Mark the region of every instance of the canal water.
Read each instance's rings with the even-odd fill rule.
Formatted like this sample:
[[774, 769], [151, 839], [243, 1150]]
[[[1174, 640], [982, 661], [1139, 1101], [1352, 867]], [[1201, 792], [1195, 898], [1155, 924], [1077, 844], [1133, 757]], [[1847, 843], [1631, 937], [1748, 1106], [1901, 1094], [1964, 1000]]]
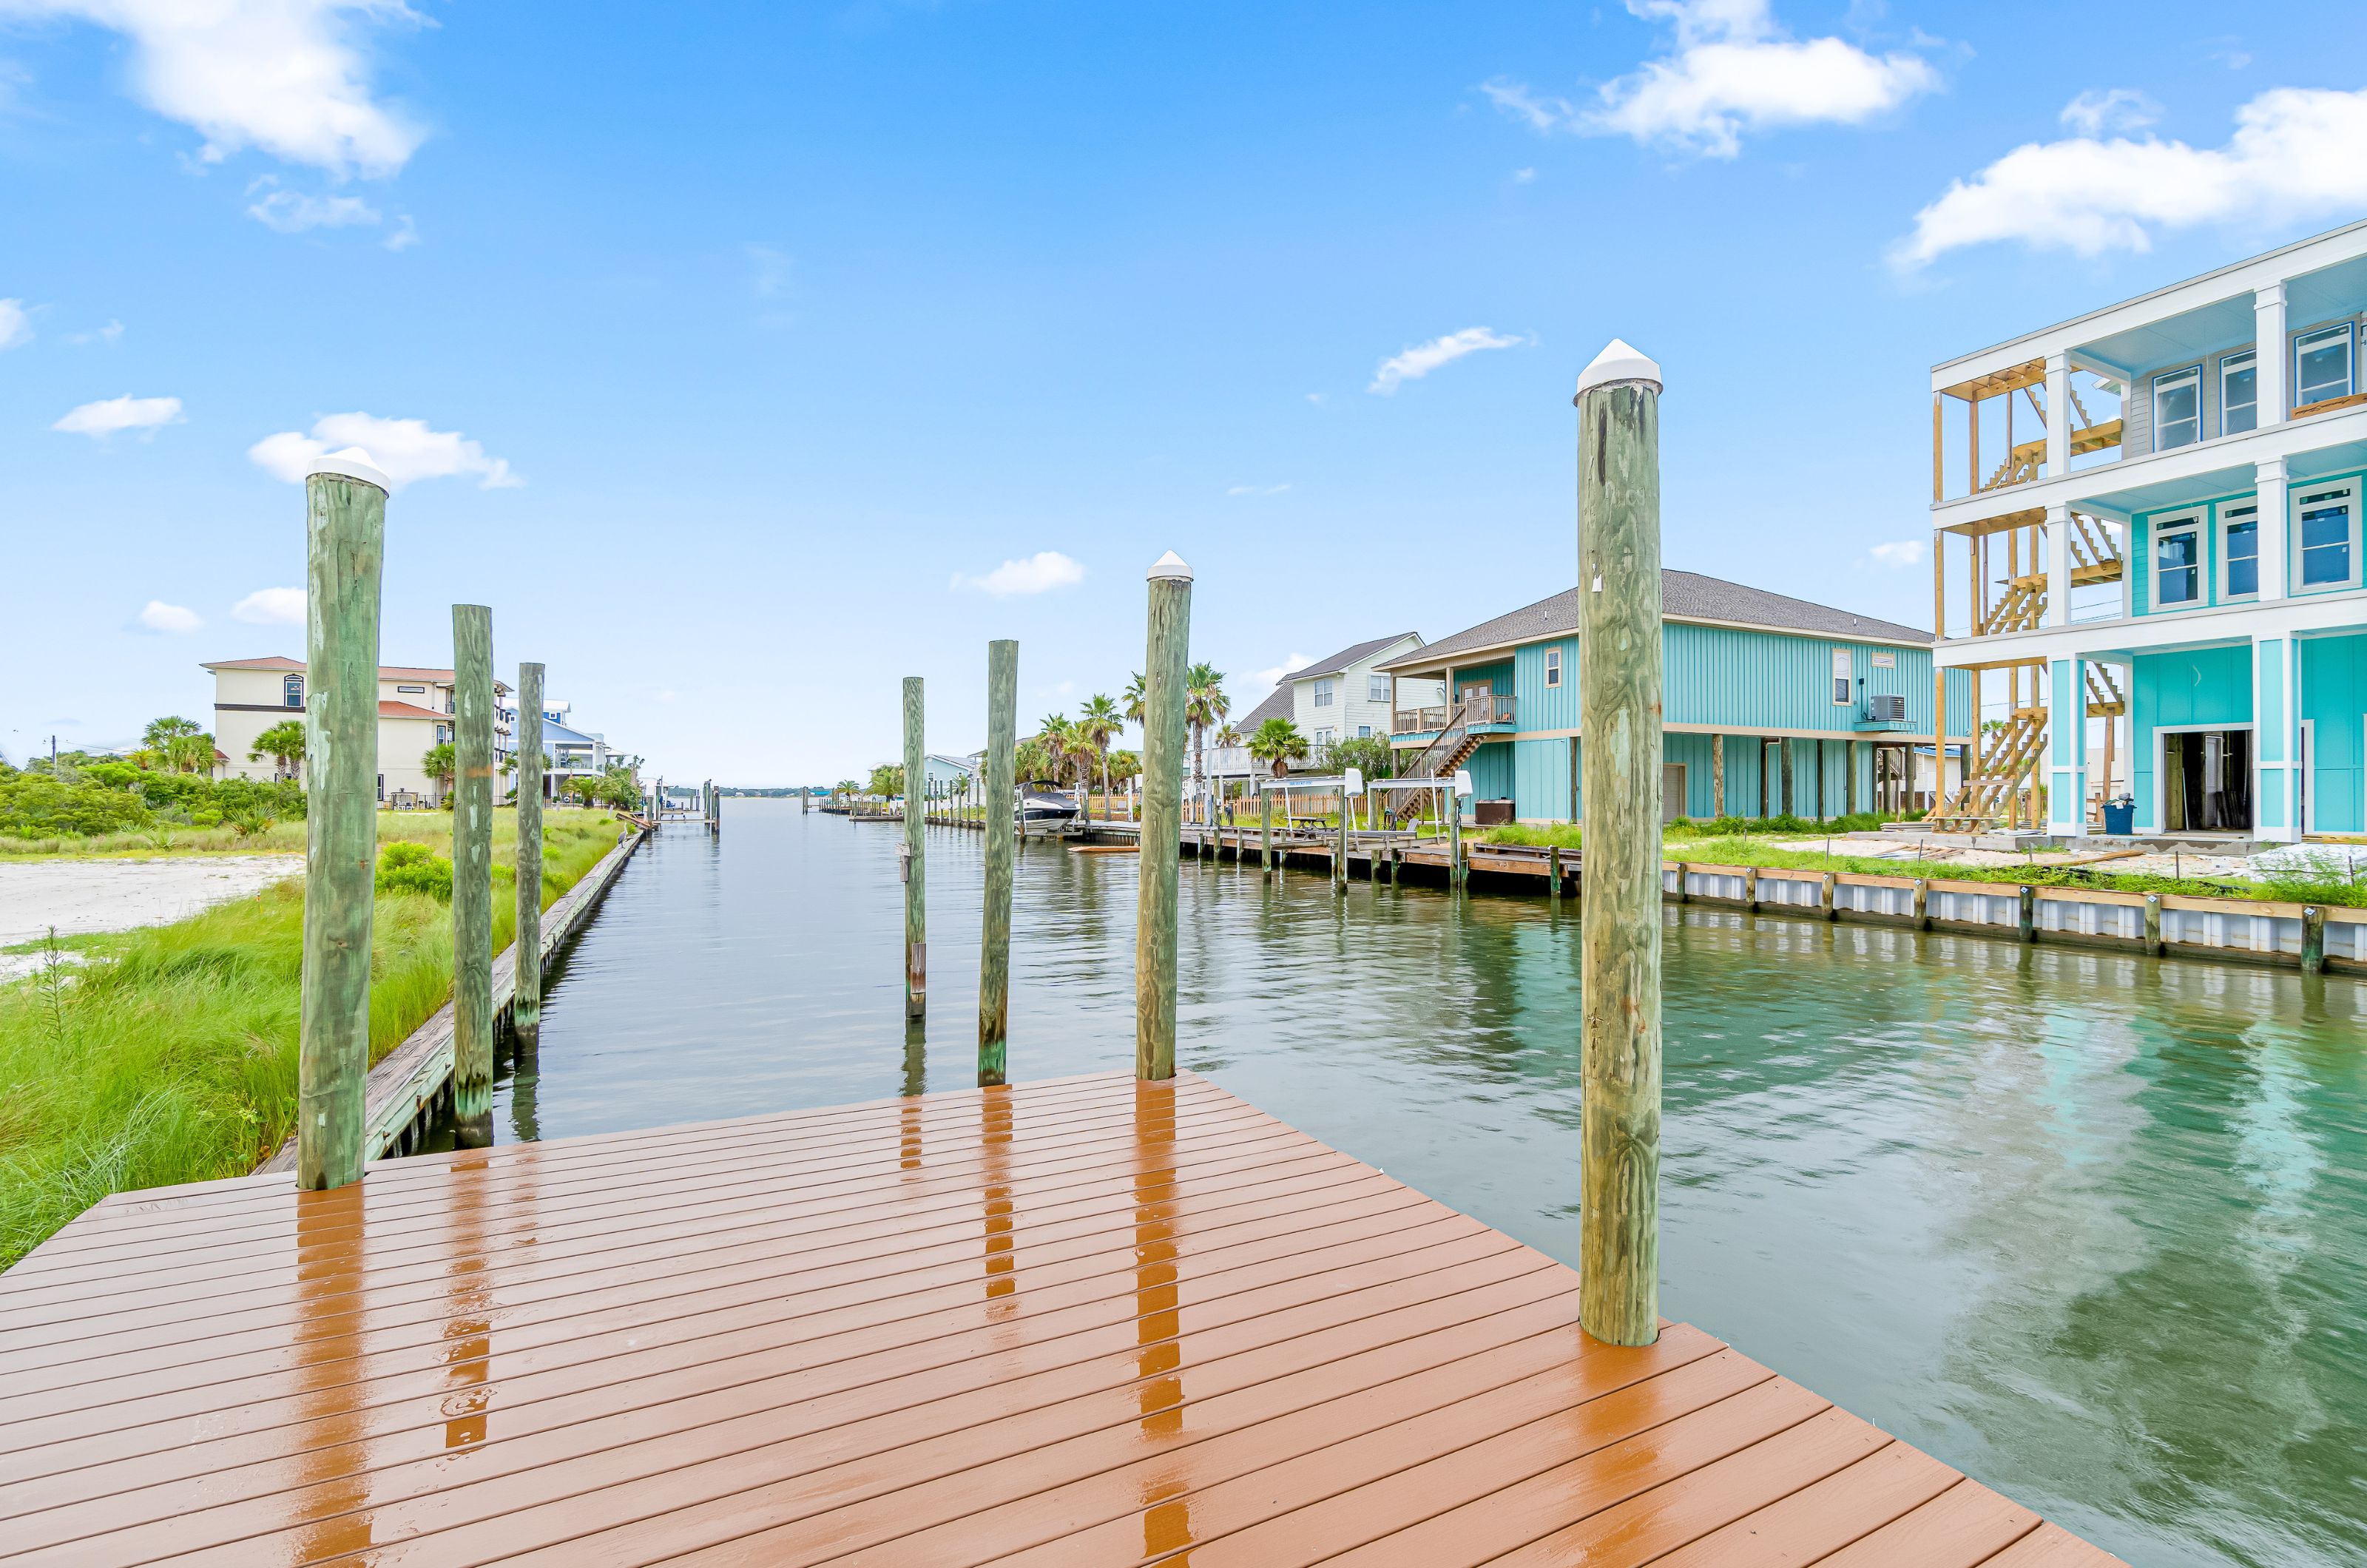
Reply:
[[[2360, 981], [1685, 908], [1668, 910], [1662, 1307], [2137, 1564], [2356, 1565], [2367, 1560], [2367, 993]], [[553, 975], [536, 1072], [497, 1085], [498, 1134], [504, 1141], [607, 1132], [965, 1087], [973, 1082], [981, 835], [930, 829], [931, 1008], [923, 1032], [902, 1020], [898, 827], [799, 812], [794, 801], [730, 799], [720, 840], [675, 826], [636, 856]], [[1179, 1061], [1287, 1122], [1562, 1259], [1575, 1261], [1579, 994], [1576, 903], [1355, 885], [1341, 898], [1323, 876], [1184, 864]], [[1014, 1081], [1131, 1066], [1136, 860], [1033, 842], [1018, 854], [1009, 1055]]]

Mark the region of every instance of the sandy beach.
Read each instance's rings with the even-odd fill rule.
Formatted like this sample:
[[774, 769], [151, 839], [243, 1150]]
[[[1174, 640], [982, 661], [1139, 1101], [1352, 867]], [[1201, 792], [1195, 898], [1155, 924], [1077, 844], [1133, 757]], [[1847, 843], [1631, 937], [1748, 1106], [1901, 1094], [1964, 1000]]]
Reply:
[[[60, 860], [0, 865], [0, 948], [40, 940], [51, 928], [61, 935], [107, 932], [178, 920], [222, 902], [249, 896], [276, 882], [302, 873], [305, 861], [301, 855], [276, 854], [115, 860]], [[38, 966], [39, 954], [0, 954], [0, 980], [15, 978]]]

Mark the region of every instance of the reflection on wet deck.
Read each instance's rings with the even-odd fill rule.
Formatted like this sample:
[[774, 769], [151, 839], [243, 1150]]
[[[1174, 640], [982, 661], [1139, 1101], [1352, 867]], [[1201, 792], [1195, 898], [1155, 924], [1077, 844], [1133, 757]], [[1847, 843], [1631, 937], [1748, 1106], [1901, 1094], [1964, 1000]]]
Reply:
[[1574, 1273], [1189, 1076], [1165, 1086], [1100, 1076], [687, 1127], [419, 1157], [375, 1167], [363, 1187], [300, 1196], [282, 1174], [109, 1199], [0, 1278], [0, 1555], [32, 1562], [938, 1563], [1566, 1563], [2103, 1564], [2116, 1561], [1684, 1325], [1639, 1351], [1603, 1347], [1580, 1330]]

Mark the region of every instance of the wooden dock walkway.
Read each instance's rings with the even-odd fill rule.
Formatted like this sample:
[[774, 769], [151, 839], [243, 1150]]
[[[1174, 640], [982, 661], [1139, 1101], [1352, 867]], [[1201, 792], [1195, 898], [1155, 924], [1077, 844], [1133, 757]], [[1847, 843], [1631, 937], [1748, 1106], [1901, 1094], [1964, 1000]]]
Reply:
[[2115, 1560], [1685, 1325], [1642, 1350], [1607, 1348], [1581, 1333], [1573, 1272], [1188, 1075], [1163, 1085], [1118, 1074], [380, 1163], [359, 1186], [300, 1195], [278, 1174], [109, 1197], [0, 1277], [0, 1558], [36, 1563], [699, 1563], [1421, 1565], [1523, 1563], [2091, 1568]]

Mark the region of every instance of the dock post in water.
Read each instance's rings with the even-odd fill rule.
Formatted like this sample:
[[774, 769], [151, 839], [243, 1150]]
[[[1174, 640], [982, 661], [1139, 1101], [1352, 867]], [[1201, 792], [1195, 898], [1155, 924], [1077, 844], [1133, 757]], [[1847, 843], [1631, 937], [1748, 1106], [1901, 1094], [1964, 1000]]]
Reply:
[[1661, 1110], [1661, 892], [1662, 638], [1657, 400], [1661, 389], [1659, 367], [1615, 339], [1579, 379], [1580, 670], [1583, 789], [1588, 813], [1582, 905], [1581, 1323], [1595, 1338], [1624, 1346], [1649, 1345], [1657, 1338], [1658, 1197]]
[[1178, 975], [1178, 908], [1180, 836], [1192, 575], [1187, 564], [1170, 550], [1148, 572], [1148, 623], [1142, 759], [1143, 795], [1137, 940], [1137, 1078], [1165, 1081], [1174, 1077]]
[[2305, 907], [2302, 913], [2302, 929], [2301, 967], [2305, 974], [2322, 974], [2324, 967], [2324, 940], [2325, 919], [2323, 908], [2316, 907]]
[[1350, 824], [1350, 799], [1344, 778], [1339, 798], [1339, 818], [1334, 849], [1332, 883], [1334, 893], [1344, 895], [1348, 890], [1349, 872], [1348, 863], [1351, 841]]
[[453, 605], [456, 793], [453, 818], [454, 1070], [456, 1143], [462, 1147], [489, 1146], [493, 1141], [492, 1096], [493, 1071], [492, 852], [493, 705], [491, 610], [487, 605]]
[[925, 762], [923, 744], [923, 684], [922, 677], [906, 677], [902, 683], [903, 751], [905, 773], [904, 851], [905, 964], [906, 1010], [909, 1019], [924, 1015], [926, 985], [925, 855]]
[[1012, 818], [1015, 762], [1017, 642], [1002, 638], [990, 642], [988, 682], [989, 715], [981, 827], [984, 830], [984, 903], [981, 926], [978, 1081], [982, 1088], [1006, 1082], [1009, 970], [1015, 827]]
[[1459, 891], [1465, 886], [1467, 872], [1462, 842], [1460, 789], [1467, 775], [1459, 771], [1450, 782], [1443, 795], [1442, 812], [1445, 818], [1447, 830], [1449, 884], [1451, 888]]
[[1270, 876], [1274, 869], [1274, 853], [1273, 835], [1273, 795], [1271, 790], [1261, 787], [1262, 874]]
[[308, 786], [306, 897], [303, 905], [299, 1073], [298, 1186], [307, 1190], [339, 1187], [361, 1179], [369, 1032], [369, 972], [374, 897], [379, 618], [387, 479], [357, 450], [316, 460], [306, 478], [308, 578], [308, 699], [305, 709]]
[[517, 791], [515, 871], [515, 908], [512, 1021], [515, 1053], [521, 1060], [533, 1057], [538, 1047], [539, 1004], [542, 993], [540, 935], [542, 876], [542, 791], [545, 778], [542, 734], [545, 666], [523, 661], [518, 668]]

